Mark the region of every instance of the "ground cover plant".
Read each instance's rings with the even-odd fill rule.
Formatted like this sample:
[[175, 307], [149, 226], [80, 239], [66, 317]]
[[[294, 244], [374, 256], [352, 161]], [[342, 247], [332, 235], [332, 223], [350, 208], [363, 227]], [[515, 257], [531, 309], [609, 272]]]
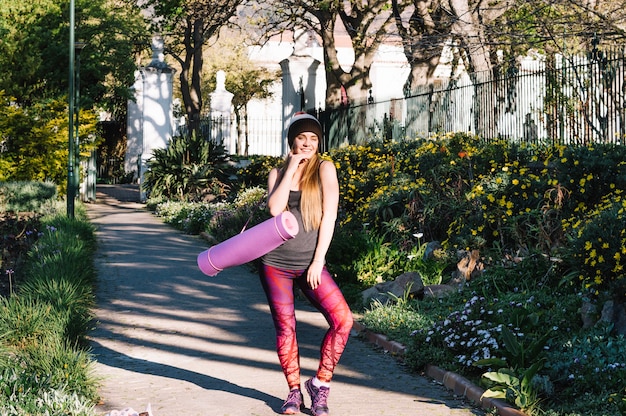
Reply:
[[[487, 267], [481, 277], [465, 283], [463, 290], [444, 299], [427, 299], [389, 306], [375, 305], [365, 313], [365, 324], [406, 343], [410, 349], [406, 359], [417, 371], [430, 361], [467, 376], [531, 414], [603, 415], [620, 414], [625, 406], [623, 380], [626, 375], [626, 363], [621, 353], [626, 344], [623, 336], [616, 333], [610, 322], [597, 322], [602, 309], [607, 303], [623, 305], [625, 295], [622, 257], [626, 252], [624, 205], [621, 189], [626, 185], [626, 172], [623, 161], [624, 149], [616, 146], [532, 148], [497, 143], [480, 146], [454, 136], [448, 141], [425, 144], [421, 147], [430, 148], [429, 159], [438, 156], [438, 163], [428, 163], [430, 171], [422, 171], [418, 160], [415, 164], [420, 176], [426, 177], [425, 186], [416, 185], [418, 195], [447, 195], [446, 211], [454, 213], [445, 234], [434, 232], [430, 238], [441, 239], [445, 248], [453, 250], [480, 248]], [[584, 329], [580, 310], [591, 307], [597, 315], [591, 326]], [[399, 216], [411, 216], [415, 198], [393, 204], [404, 206]], [[424, 214], [431, 203], [440, 204], [435, 198], [422, 204]], [[449, 174], [436, 173], [442, 167], [451, 166]], [[599, 374], [607, 374], [606, 382], [596, 383]], [[431, 224], [424, 231], [443, 229]], [[441, 216], [434, 215], [435, 225]]]
[[[326, 263], [341, 285], [347, 297], [367, 327], [404, 343], [409, 348], [404, 360], [417, 372], [430, 363], [455, 371], [483, 386], [491, 396], [504, 398], [531, 415], [544, 414], [557, 416], [612, 415], [624, 412], [626, 394], [622, 380], [626, 379], [625, 340], [603, 310], [619, 310], [626, 302], [623, 263], [626, 252], [626, 221], [623, 191], [626, 187], [626, 148], [612, 145], [573, 147], [539, 145], [529, 146], [501, 141], [486, 143], [468, 134], [448, 134], [440, 137], [399, 142], [379, 142], [333, 149], [328, 155], [338, 167], [341, 194], [339, 223]], [[397, 296], [390, 302], [363, 302], [361, 291], [377, 283], [391, 280], [406, 271], [418, 271], [428, 284], [449, 283], [457, 263], [471, 250], [479, 250], [484, 271], [456, 284], [458, 289], [441, 298]], [[182, 205], [159, 210], [169, 212], [172, 224], [211, 234], [219, 241], [239, 231], [254, 206], [257, 220], [268, 214], [252, 201], [244, 207], [235, 205], [236, 193], [197, 209]], [[263, 178], [269, 167], [257, 158], [255, 165], [264, 167], [256, 175], [247, 170], [246, 176]], [[262, 190], [256, 189], [254, 201], [262, 199]]]
[[76, 219], [67, 218], [64, 204], [56, 199], [56, 194], [44, 196], [45, 192], [29, 192], [33, 189], [47, 188], [47, 184], [35, 183], [3, 184], [0, 188], [13, 190], [3, 193], [0, 227], [2, 234], [2, 272], [9, 282], [0, 298], [0, 415], [46, 414], [86, 416], [95, 414], [94, 405], [97, 399], [97, 381], [91, 371], [92, 360], [83, 337], [91, 327], [95, 271], [92, 264], [95, 251], [95, 233], [86, 219], [84, 210], [77, 206]]

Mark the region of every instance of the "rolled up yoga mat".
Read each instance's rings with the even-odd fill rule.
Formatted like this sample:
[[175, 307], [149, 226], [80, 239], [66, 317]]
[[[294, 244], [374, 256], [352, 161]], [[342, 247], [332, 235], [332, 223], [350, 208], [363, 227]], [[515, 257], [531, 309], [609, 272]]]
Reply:
[[226, 268], [244, 264], [266, 254], [297, 235], [299, 228], [297, 221], [294, 215], [288, 211], [284, 212], [218, 244], [199, 254], [197, 260], [198, 266], [203, 273], [209, 276], [214, 276]]

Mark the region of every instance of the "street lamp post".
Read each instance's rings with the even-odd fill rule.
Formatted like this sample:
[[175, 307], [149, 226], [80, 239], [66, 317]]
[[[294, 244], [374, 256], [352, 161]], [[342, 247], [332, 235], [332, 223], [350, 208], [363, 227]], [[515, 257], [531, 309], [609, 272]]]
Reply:
[[79, 196], [80, 182], [80, 146], [79, 123], [80, 99], [80, 66], [81, 60], [80, 56], [81, 52], [86, 45], [84, 42], [74, 42], [75, 58], [75, 80], [74, 84], [75, 96], [74, 109], [75, 117], [74, 130], [75, 128], [74, 143], [74, 157], [75, 155], [74, 164], [74, 181], [75, 197]]
[[68, 98], [69, 102], [68, 135], [68, 166], [67, 189], [67, 216], [71, 218], [75, 217], [75, 200], [78, 192], [79, 180], [80, 176], [78, 171], [80, 154], [78, 129], [79, 113], [79, 77], [77, 73], [80, 69], [80, 53], [86, 44], [82, 42], [75, 42], [75, 0], [70, 0], [70, 5], [69, 16], [70, 20], [69, 33], [69, 85]]
[[67, 189], [67, 217], [74, 218], [75, 213], [75, 199], [76, 195], [75, 178], [75, 153], [74, 128], [74, 122], [75, 116], [74, 112], [75, 96], [75, 74], [74, 70], [75, 48], [74, 32], [75, 28], [75, 0], [70, 0], [70, 5], [69, 16], [70, 20], [69, 33], [69, 95], [68, 93], [69, 105], [68, 134], [69, 134], [68, 145], [68, 166]]

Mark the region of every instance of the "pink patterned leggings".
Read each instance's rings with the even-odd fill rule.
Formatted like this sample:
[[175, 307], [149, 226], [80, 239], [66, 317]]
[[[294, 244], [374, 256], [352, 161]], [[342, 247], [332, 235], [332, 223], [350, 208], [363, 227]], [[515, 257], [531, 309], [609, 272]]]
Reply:
[[260, 276], [262, 285], [267, 297], [276, 331], [277, 351], [279, 360], [290, 389], [300, 387], [300, 359], [296, 334], [296, 324], [293, 286], [295, 281], [308, 299], [326, 318], [329, 328], [324, 337], [320, 351], [320, 359], [317, 375], [318, 379], [323, 382], [330, 382], [335, 368], [343, 352], [348, 339], [353, 322], [351, 311], [339, 288], [325, 267], [322, 272], [322, 282], [316, 290], [312, 290], [306, 281], [306, 270], [285, 270], [266, 265], [261, 265]]

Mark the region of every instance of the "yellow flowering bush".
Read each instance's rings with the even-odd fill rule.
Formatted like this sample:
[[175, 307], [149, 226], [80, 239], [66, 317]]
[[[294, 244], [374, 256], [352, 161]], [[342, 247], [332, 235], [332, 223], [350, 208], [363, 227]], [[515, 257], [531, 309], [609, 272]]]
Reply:
[[602, 201], [604, 197], [620, 189], [626, 189], [626, 146], [608, 145], [580, 146], [576, 147], [559, 147], [553, 162], [556, 167], [556, 173], [555, 180], [571, 191], [572, 210], [584, 208], [591, 209]]
[[467, 178], [472, 167], [460, 162], [457, 154], [463, 149], [470, 149], [477, 152], [478, 139], [471, 135], [458, 133], [430, 139], [420, 139], [401, 142], [374, 142], [364, 145], [343, 147], [329, 152], [329, 156], [336, 164], [339, 178], [341, 201], [342, 224], [359, 223], [370, 223], [375, 227], [379, 227], [385, 222], [393, 218], [404, 218], [407, 235], [417, 232], [423, 232], [427, 239], [441, 239], [459, 206], [466, 204], [464, 194], [469, 185]]
[[615, 193], [604, 197], [601, 203], [592, 209], [588, 210], [582, 218], [574, 217], [564, 222], [564, 227], [568, 233], [569, 240], [567, 261], [569, 266], [585, 289], [595, 295], [600, 295], [603, 291], [626, 300], [626, 282], [624, 266], [626, 262], [626, 201], [623, 197], [623, 191], [616, 191]]
[[[422, 233], [427, 241], [442, 241], [446, 249], [498, 249], [505, 253], [540, 253], [568, 258], [568, 264], [577, 274], [584, 285], [591, 289], [606, 289], [608, 282], [620, 280], [624, 251], [622, 215], [623, 207], [618, 207], [621, 189], [626, 189], [626, 149], [611, 145], [597, 145], [593, 147], [523, 146], [501, 141], [485, 143], [470, 134], [456, 133], [428, 139], [419, 139], [401, 142], [372, 142], [366, 145], [342, 147], [328, 153], [337, 166], [341, 191], [342, 226], [366, 224], [371, 231], [379, 233], [402, 249], [410, 248], [414, 233]], [[610, 224], [614, 232], [607, 232]]]

